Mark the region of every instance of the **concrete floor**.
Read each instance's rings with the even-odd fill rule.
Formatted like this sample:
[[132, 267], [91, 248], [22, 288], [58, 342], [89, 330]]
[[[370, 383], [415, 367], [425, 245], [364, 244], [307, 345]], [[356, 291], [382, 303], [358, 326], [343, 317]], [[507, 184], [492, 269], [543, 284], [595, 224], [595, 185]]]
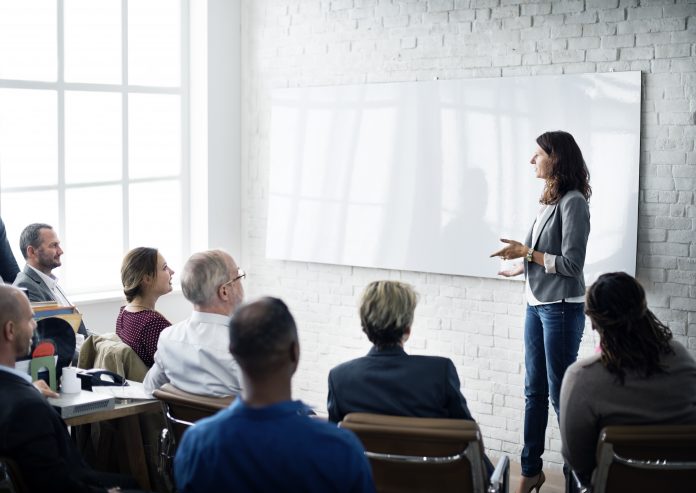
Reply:
[[[565, 493], [565, 480], [562, 471], [553, 469], [554, 470], [545, 470], [544, 473], [546, 477], [546, 481], [540, 489], [540, 493]], [[510, 493], [514, 493], [519, 481], [520, 473], [520, 464], [517, 462], [511, 461], [510, 468]]]

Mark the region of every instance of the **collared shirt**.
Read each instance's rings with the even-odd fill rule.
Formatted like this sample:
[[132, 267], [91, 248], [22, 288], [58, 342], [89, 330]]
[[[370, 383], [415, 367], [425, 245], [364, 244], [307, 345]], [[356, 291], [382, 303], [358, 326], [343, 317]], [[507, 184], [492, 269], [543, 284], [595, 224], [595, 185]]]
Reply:
[[22, 372], [20, 371], [15, 368], [6, 366], [4, 365], [0, 365], [0, 371], [4, 371], [11, 374], [15, 375], [27, 381], [28, 383], [32, 383], [31, 378], [28, 373]]
[[230, 317], [218, 314], [193, 311], [189, 318], [163, 330], [159, 337], [153, 365], [146, 376], [144, 382], [145, 390], [150, 393], [168, 382], [181, 390], [194, 394], [215, 396], [238, 395], [241, 391], [241, 372], [235, 360], [229, 352], [229, 341], [228, 328]]
[[58, 278], [52, 275], [47, 275], [32, 266], [27, 264], [30, 268], [36, 272], [41, 278], [54, 295], [56, 301], [59, 305], [66, 306], [72, 306], [63, 292], [58, 285]]

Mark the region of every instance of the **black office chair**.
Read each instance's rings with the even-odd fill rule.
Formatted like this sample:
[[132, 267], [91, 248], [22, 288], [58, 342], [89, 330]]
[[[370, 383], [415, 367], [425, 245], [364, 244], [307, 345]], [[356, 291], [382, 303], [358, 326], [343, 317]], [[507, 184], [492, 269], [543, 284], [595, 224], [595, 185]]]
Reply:
[[573, 472], [574, 490], [583, 493], [608, 493], [629, 491], [633, 493], [664, 491], [690, 491], [696, 488], [696, 425], [659, 425], [655, 426], [607, 426], [601, 431], [597, 448], [597, 466], [593, 474], [592, 484], [582, 484]]
[[7, 457], [0, 457], [0, 493], [29, 493], [29, 490], [24, 481], [20, 470], [17, 464], [14, 460]]
[[176, 448], [186, 430], [198, 420], [210, 416], [227, 407], [234, 400], [235, 396], [221, 397], [213, 397], [197, 395], [183, 391], [168, 383], [153, 392], [154, 397], [161, 401], [164, 415], [166, 419], [166, 428], [161, 430], [158, 455], [158, 472], [171, 481], [173, 477], [172, 472], [173, 460]]

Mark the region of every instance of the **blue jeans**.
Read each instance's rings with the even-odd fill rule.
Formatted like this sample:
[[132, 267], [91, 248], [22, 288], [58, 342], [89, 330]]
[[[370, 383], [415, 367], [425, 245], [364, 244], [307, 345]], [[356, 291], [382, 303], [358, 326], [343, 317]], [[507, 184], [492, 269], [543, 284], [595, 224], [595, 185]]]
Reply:
[[539, 474], [542, 468], [541, 456], [544, 452], [545, 432], [547, 425], [549, 395], [557, 416], [560, 416], [559, 399], [562, 380], [567, 367], [576, 360], [585, 322], [584, 303], [568, 303], [564, 302], [535, 306], [527, 306], [524, 337], [525, 347], [525, 396], [524, 445], [521, 456], [522, 475], [529, 477]]

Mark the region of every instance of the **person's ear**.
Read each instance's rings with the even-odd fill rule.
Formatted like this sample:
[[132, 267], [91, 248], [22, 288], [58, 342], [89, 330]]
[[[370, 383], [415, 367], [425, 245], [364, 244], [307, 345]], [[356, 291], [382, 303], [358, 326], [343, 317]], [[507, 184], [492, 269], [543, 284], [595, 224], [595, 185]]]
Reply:
[[27, 258], [31, 258], [36, 255], [36, 250], [32, 245], [28, 245], [26, 249]]
[[410, 337], [411, 333], [411, 328], [410, 326], [406, 328], [405, 327], [401, 340], [402, 344], [406, 342]]
[[229, 294], [228, 289], [229, 285], [225, 284], [223, 284], [219, 286], [217, 291], [217, 295], [220, 300], [227, 301], [229, 297]]
[[294, 375], [296, 371], [299, 364], [300, 353], [299, 342], [296, 340], [291, 343], [289, 350], [289, 356], [291, 364], [290, 367], [290, 375]]
[[142, 284], [148, 286], [152, 284], [154, 280], [154, 276], [150, 275], [151, 274], [148, 274], [144, 275], [142, 280]]
[[299, 344], [296, 340], [291, 343], [290, 350], [290, 359], [296, 366], [299, 362], [300, 352]]
[[15, 323], [11, 320], [7, 320], [2, 327], [2, 336], [5, 341], [13, 341], [15, 337]]

